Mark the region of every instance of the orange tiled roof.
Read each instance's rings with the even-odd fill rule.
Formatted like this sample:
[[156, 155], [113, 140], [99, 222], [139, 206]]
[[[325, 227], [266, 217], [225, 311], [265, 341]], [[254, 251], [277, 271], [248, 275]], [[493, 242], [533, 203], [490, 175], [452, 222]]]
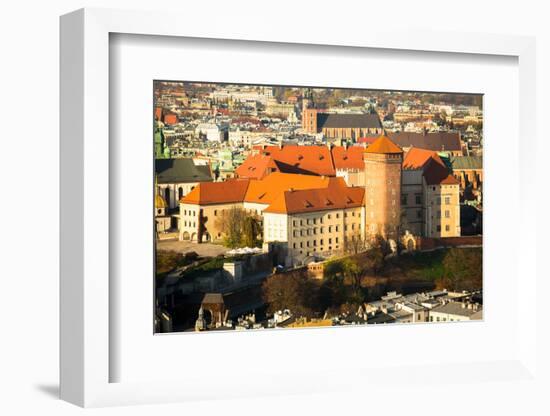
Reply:
[[350, 208], [361, 207], [364, 199], [364, 188], [360, 187], [347, 187], [342, 179], [341, 181], [333, 181], [327, 188], [286, 191], [280, 194], [277, 198], [264, 212], [269, 213], [276, 213], [291, 214]]
[[303, 146], [292, 145], [283, 147], [273, 146], [268, 146], [260, 150], [261, 154], [272, 157], [280, 171], [287, 173], [294, 173], [316, 175], [320, 175], [335, 176], [335, 172], [329, 148], [324, 146]]
[[403, 153], [403, 150], [389, 139], [386, 135], [380, 135], [373, 143], [369, 145], [365, 151], [365, 153], [391, 154]]
[[335, 146], [331, 152], [335, 169], [364, 169], [365, 166], [363, 158], [364, 148], [359, 146], [355, 146], [347, 148], [347, 149], [342, 146]]
[[205, 205], [231, 203], [242, 202], [245, 196], [250, 183], [250, 179], [234, 179], [223, 182], [201, 182], [188, 194], [179, 201], [183, 203]]
[[235, 171], [238, 177], [242, 178], [246, 178], [261, 179], [272, 171], [278, 171], [278, 168], [271, 156], [267, 156], [262, 154], [254, 155], [248, 157]]
[[441, 159], [438, 154], [434, 151], [418, 148], [412, 147], [407, 153], [404, 159], [403, 164], [403, 168], [409, 170], [413, 170], [422, 169], [427, 162], [431, 159], [434, 159], [435, 161], [443, 166], [445, 166], [444, 162]]
[[298, 190], [327, 187], [333, 181], [340, 180], [340, 178], [321, 176], [293, 174], [276, 172], [267, 176], [261, 180], [255, 180], [251, 181], [245, 196], [244, 201], [253, 203], [257, 203], [269, 205], [283, 192], [291, 189]]

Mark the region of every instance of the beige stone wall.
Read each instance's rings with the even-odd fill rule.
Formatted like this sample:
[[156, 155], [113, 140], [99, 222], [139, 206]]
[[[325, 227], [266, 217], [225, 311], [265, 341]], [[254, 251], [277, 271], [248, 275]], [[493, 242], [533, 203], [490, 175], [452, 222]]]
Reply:
[[402, 227], [402, 232], [408, 231], [416, 236], [420, 236], [423, 234], [424, 224], [424, 196], [422, 170], [404, 170], [402, 174], [402, 193], [401, 197]]
[[427, 237], [455, 237], [460, 236], [460, 214], [459, 185], [429, 185], [425, 184], [425, 194], [424, 192], [426, 204], [424, 235]]
[[[209, 236], [206, 239], [215, 242], [220, 242], [223, 237], [219, 224], [219, 220], [224, 210], [228, 210], [234, 207], [243, 207], [242, 203], [207, 205], [200, 206], [195, 204], [182, 204], [180, 206], [180, 221], [179, 240], [187, 240], [196, 241], [199, 229], [199, 220], [201, 209], [202, 214], [205, 219], [205, 229]], [[203, 237], [204, 242], [206, 237]]]
[[305, 260], [314, 256], [327, 257], [343, 253], [346, 238], [355, 238], [362, 235], [363, 207], [333, 210], [308, 213], [304, 213], [289, 215], [264, 213], [264, 242], [274, 241], [287, 242], [288, 246], [288, 253], [287, 264], [292, 265], [300, 265]]
[[389, 238], [397, 238], [397, 234], [400, 225], [401, 209], [401, 176], [402, 154], [381, 154], [365, 153], [365, 190], [366, 230], [367, 234], [372, 235], [379, 233]]

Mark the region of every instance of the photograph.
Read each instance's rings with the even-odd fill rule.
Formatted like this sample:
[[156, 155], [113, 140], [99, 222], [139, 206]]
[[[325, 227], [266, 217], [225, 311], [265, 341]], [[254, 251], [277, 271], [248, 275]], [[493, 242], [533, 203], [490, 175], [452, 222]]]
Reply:
[[152, 93], [153, 111], [151, 118], [154, 160], [154, 189], [150, 190], [154, 202], [155, 274], [154, 333], [163, 333], [305, 328], [382, 324], [444, 323], [483, 320], [483, 94], [452, 92], [381, 90], [310, 86], [233, 84], [201, 81], [154, 80]]

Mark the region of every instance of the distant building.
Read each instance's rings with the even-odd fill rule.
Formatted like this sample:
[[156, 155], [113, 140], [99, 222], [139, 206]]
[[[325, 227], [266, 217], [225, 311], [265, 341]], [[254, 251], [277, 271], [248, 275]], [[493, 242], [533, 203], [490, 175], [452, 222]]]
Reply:
[[450, 158], [450, 164], [451, 164], [454, 177], [459, 181], [462, 189], [464, 189], [471, 186], [472, 190], [476, 191], [482, 189], [483, 181], [483, 161], [482, 157], [468, 156], [457, 156]]
[[403, 132], [389, 132], [388, 136], [393, 142], [399, 146], [407, 153], [412, 148], [417, 148], [439, 152], [445, 152], [452, 156], [463, 156], [463, 148], [460, 133], [449, 132], [427, 133]]
[[302, 127], [305, 132], [312, 134], [322, 133], [329, 139], [343, 139], [355, 141], [357, 139], [369, 135], [378, 135], [383, 133], [382, 125], [377, 114], [332, 114], [320, 112], [318, 109], [310, 109], [303, 110], [302, 116]]
[[186, 195], [200, 183], [213, 181], [209, 165], [196, 165], [191, 158], [179, 158], [177, 159], [159, 159], [155, 160], [156, 186], [157, 188], [156, 193], [162, 196], [167, 204], [167, 209], [172, 209], [179, 208], [179, 200]]

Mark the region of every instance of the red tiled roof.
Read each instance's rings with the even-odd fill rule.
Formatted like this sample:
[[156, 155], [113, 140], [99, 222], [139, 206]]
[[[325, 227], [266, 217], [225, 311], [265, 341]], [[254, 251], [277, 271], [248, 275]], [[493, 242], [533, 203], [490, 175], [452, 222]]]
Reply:
[[335, 169], [364, 169], [365, 166], [363, 158], [364, 148], [357, 146], [346, 148], [342, 146], [336, 146], [331, 150], [334, 165]]
[[403, 169], [412, 170], [422, 169], [424, 166], [431, 158], [443, 166], [445, 166], [444, 162], [441, 159], [438, 154], [434, 151], [418, 148], [412, 147], [407, 153], [404, 159], [403, 164]]
[[166, 114], [164, 117], [164, 123], [167, 124], [176, 124], [178, 121], [177, 115], [175, 114]]
[[348, 208], [361, 207], [363, 203], [365, 189], [361, 187], [347, 187], [342, 179], [341, 181], [333, 181], [327, 188], [286, 191], [281, 193], [278, 197], [264, 212], [269, 213], [276, 213], [291, 214]]
[[459, 184], [458, 180], [451, 175], [446, 167], [438, 162], [434, 158], [430, 158], [424, 167], [423, 175], [428, 185], [435, 185], [446, 184], [450, 185], [455, 184]]
[[223, 182], [201, 182], [188, 194], [179, 201], [183, 203], [205, 205], [231, 203], [241, 202], [243, 201], [250, 183], [250, 179], [234, 179]]
[[155, 120], [161, 121], [162, 113], [162, 108], [160, 107], [156, 107], [155, 110]]
[[364, 152], [367, 153], [390, 154], [396, 154], [403, 153], [402, 149], [394, 143], [385, 135], [381, 135], [371, 144], [370, 144]]
[[357, 139], [357, 143], [359, 143], [363, 144], [363, 143], [367, 144], [371, 144], [379, 137], [377, 135], [373, 136], [360, 137]]
[[246, 178], [261, 179], [270, 173], [278, 170], [277, 164], [273, 161], [272, 157], [261, 154], [249, 156], [235, 171], [238, 177], [242, 178]]
[[298, 173], [302, 174], [319, 175], [335, 176], [335, 172], [329, 148], [324, 146], [299, 146], [291, 145], [282, 147], [274, 146], [268, 146], [264, 149], [260, 149], [261, 154], [272, 157], [281, 172], [290, 173]]

